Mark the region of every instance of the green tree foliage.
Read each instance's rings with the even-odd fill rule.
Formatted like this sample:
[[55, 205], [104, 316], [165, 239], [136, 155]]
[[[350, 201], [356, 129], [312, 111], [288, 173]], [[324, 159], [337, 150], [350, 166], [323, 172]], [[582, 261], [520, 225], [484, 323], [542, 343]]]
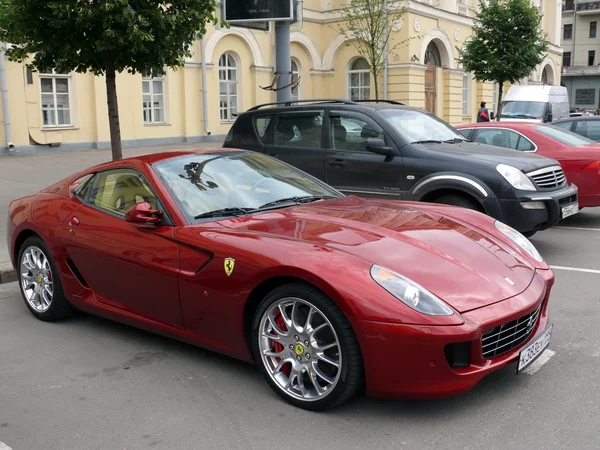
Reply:
[[541, 15], [539, 9], [528, 0], [488, 0], [480, 0], [480, 10], [476, 18], [472, 37], [468, 40], [463, 48], [458, 48], [459, 54], [459, 61], [465, 70], [474, 74], [474, 78], [478, 81], [493, 81], [498, 83], [498, 108], [501, 104], [503, 84], [506, 82], [515, 83], [524, 78], [529, 76], [545, 57], [544, 53], [548, 47], [548, 43], [541, 27]]
[[395, 25], [399, 23], [407, 10], [405, 0], [351, 0], [348, 4], [341, 9], [341, 18], [339, 23], [333, 28], [348, 39], [350, 43], [366, 61], [375, 82], [375, 97], [379, 100], [379, 77], [389, 56], [399, 47], [407, 43], [410, 39], [399, 41], [392, 39]]
[[88, 72], [106, 76], [107, 99], [113, 160], [122, 159], [121, 141], [116, 86], [116, 74], [125, 71], [132, 73], [164, 72], [165, 68], [175, 68], [182, 65], [183, 57], [189, 55], [188, 49], [198, 35], [204, 35], [208, 21], [216, 22], [215, 11], [215, 0], [3, 0], [0, 4], [0, 40], [12, 44], [6, 53], [9, 60], [28, 63], [37, 71]]

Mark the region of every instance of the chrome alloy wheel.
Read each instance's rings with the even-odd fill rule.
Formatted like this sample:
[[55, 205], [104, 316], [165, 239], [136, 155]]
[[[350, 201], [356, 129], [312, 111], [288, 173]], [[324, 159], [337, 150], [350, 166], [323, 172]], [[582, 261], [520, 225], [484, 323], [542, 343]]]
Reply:
[[22, 290], [26, 300], [32, 309], [38, 312], [42, 313], [48, 310], [52, 303], [54, 288], [53, 280], [49, 260], [41, 249], [36, 246], [28, 246], [22, 254], [20, 265], [20, 274]]
[[318, 308], [306, 301], [298, 298], [284, 298], [272, 304], [261, 319], [258, 340], [263, 364], [276, 385], [287, 394], [294, 398], [306, 401], [320, 400], [332, 392], [339, 380], [342, 366], [341, 346], [333, 326], [327, 318]]

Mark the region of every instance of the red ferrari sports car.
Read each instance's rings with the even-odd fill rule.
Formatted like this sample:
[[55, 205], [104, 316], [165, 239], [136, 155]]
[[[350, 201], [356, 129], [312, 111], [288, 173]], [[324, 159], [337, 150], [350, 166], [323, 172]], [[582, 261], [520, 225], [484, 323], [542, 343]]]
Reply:
[[34, 316], [47, 322], [63, 319], [77, 309], [178, 339], [257, 364], [272, 389], [293, 405], [314, 410], [337, 406], [365, 387], [367, 395], [408, 398], [442, 397], [466, 392], [488, 373], [515, 362], [521, 372], [549, 345], [552, 327], [548, 319], [548, 300], [555, 276], [528, 239], [506, 225], [478, 212], [451, 206], [365, 199], [343, 195], [320, 181], [276, 159], [255, 152], [223, 149], [208, 151], [163, 153], [107, 163], [75, 174], [39, 192], [11, 202], [8, 223], [8, 240], [25, 303]]
[[594, 141], [556, 125], [522, 122], [489, 122], [456, 126], [459, 132], [472, 141], [528, 152], [533, 152], [556, 160], [560, 163], [569, 184], [574, 184], [578, 187], [579, 207], [591, 207], [600, 206], [600, 143]]

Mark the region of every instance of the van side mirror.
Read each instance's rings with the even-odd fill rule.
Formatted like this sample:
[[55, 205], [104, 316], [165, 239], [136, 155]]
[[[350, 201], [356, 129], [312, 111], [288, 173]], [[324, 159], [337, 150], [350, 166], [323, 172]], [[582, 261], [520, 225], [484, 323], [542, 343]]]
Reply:
[[492, 112], [490, 114], [490, 121], [496, 120], [495, 119], [495, 114], [496, 113]]
[[552, 113], [548, 113], [546, 120], [546, 122], [550, 123], [551, 121], [552, 123], [553, 117]]
[[366, 145], [366, 149], [370, 152], [387, 156], [393, 156], [394, 152], [393, 148], [387, 146], [384, 140], [379, 138], [371, 138], [367, 140]]

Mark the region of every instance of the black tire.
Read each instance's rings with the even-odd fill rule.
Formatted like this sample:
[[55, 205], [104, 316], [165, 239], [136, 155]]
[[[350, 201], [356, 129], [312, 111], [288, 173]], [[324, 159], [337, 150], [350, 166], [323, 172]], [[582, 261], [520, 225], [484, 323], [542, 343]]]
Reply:
[[[261, 302], [254, 316], [252, 332], [252, 348], [256, 363], [271, 388], [287, 402], [299, 408], [315, 411], [325, 410], [338, 406], [352, 398], [362, 388], [364, 377], [363, 361], [359, 345], [353, 330], [348, 320], [336, 304], [319, 290], [309, 285], [300, 282], [283, 285], [277, 288], [268, 294]], [[259, 345], [259, 336], [261, 320], [266, 311], [278, 301], [290, 297], [298, 298], [313, 305], [323, 314], [332, 326], [337, 336], [342, 359], [338, 382], [325, 397], [317, 400], [301, 400], [284, 391], [271, 377], [261, 355]]]
[[475, 200], [467, 197], [458, 195], [451, 194], [447, 194], [439, 197], [433, 200], [434, 203], [457, 206], [481, 212], [483, 212], [481, 205]]
[[[26, 239], [19, 250], [17, 265], [18, 282], [23, 299], [30, 312], [39, 320], [50, 322], [59, 321], [68, 318], [73, 312], [73, 308], [67, 300], [64, 294], [58, 270], [49, 250], [43, 241], [37, 236], [32, 236]], [[39, 311], [32, 307], [28, 301], [25, 294], [22, 281], [22, 263], [24, 252], [33, 247], [39, 249], [44, 255], [48, 261], [52, 278], [53, 292], [50, 306], [44, 311]]]
[[521, 234], [526, 237], [529, 238], [536, 234], [537, 232], [537, 230], [533, 230], [533, 231], [522, 232]]

